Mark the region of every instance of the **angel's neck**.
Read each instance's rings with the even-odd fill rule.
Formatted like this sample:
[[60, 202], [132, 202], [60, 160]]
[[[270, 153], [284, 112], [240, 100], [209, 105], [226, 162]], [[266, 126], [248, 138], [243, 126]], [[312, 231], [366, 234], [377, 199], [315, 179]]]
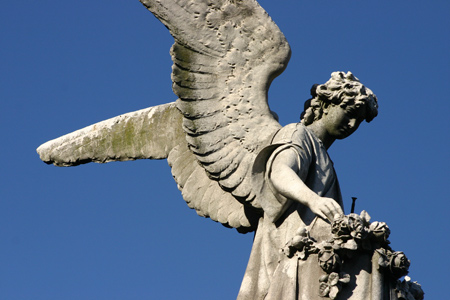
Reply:
[[323, 120], [318, 120], [316, 121], [315, 121], [311, 124], [307, 125], [307, 127], [322, 143], [324, 147], [328, 150], [329, 148], [333, 143], [336, 139], [331, 136], [330, 135], [321, 122]]

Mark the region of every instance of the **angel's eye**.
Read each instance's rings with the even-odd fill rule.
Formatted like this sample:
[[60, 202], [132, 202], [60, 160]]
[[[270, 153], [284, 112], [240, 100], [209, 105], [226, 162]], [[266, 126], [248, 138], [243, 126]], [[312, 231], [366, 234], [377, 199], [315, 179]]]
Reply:
[[351, 108], [346, 110], [346, 114], [351, 117], [354, 117], [356, 114], [356, 110]]

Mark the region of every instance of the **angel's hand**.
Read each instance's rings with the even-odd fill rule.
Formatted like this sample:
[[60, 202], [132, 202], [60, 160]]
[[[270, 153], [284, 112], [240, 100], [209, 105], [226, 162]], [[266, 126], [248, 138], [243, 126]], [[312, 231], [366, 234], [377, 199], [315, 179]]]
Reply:
[[319, 197], [309, 203], [309, 207], [313, 213], [314, 213], [318, 216], [326, 220], [328, 219], [331, 223], [334, 219], [334, 215], [342, 215], [344, 214], [342, 209], [340, 206], [334, 199], [325, 197]]

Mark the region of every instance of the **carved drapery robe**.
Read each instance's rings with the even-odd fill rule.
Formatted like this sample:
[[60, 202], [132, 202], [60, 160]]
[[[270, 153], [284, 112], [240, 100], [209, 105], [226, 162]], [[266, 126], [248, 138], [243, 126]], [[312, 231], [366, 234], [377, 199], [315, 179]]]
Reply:
[[[319, 265], [317, 254], [312, 254], [305, 260], [298, 259], [295, 255], [290, 259], [281, 250], [293, 237], [299, 228], [308, 228], [312, 237], [318, 242], [329, 240], [331, 236], [330, 224], [319, 218], [306, 206], [282, 196], [272, 187], [269, 178], [273, 162], [277, 155], [283, 151], [295, 151], [299, 165], [299, 176], [309, 188], [320, 196], [334, 199], [343, 207], [339, 185], [333, 164], [320, 140], [301, 123], [289, 125], [280, 130], [275, 136], [272, 144], [263, 150], [255, 162], [254, 175], [254, 181], [261, 194], [261, 205], [264, 211], [264, 216], [260, 220], [255, 236], [253, 247], [238, 297], [239, 300], [274, 299], [292, 300], [305, 299], [325, 299], [319, 296], [319, 278], [326, 274]], [[343, 272], [350, 274], [350, 283], [343, 287], [337, 299], [356, 299], [363, 300], [394, 299], [391, 295], [390, 289], [383, 285], [383, 276], [372, 263], [376, 263], [377, 259], [368, 255], [358, 255], [355, 261], [346, 261]]]

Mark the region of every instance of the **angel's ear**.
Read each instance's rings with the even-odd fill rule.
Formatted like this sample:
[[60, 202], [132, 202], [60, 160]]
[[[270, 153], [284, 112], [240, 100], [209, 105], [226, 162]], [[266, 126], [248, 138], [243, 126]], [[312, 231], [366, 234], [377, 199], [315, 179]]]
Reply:
[[333, 105], [332, 103], [328, 103], [323, 101], [321, 101], [321, 104], [322, 114], [327, 114], [331, 105]]

